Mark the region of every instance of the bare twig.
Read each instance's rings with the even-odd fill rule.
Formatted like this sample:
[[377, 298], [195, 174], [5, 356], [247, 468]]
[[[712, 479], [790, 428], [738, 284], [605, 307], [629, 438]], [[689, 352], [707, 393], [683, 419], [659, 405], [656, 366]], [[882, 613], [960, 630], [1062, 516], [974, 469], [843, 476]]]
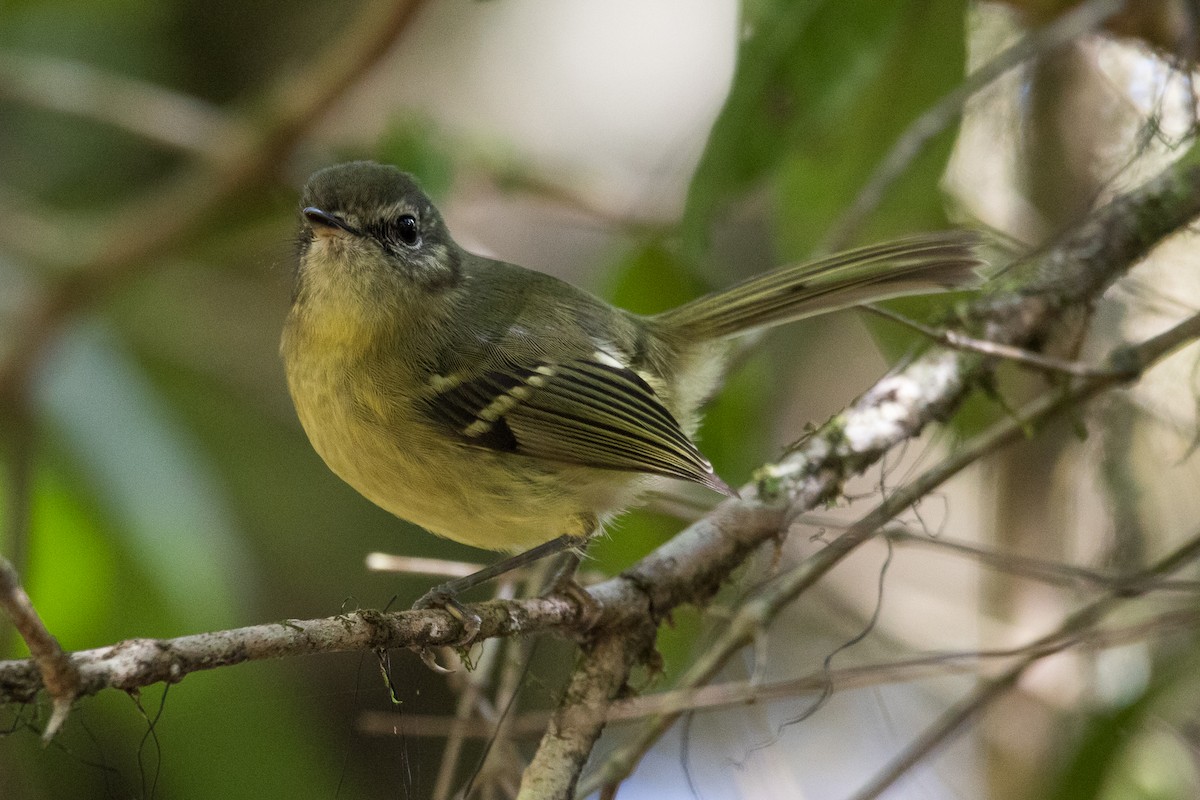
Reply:
[[1200, 557], [1200, 536], [1195, 536], [1154, 565], [1132, 577], [1128, 586], [1107, 593], [1071, 614], [1061, 625], [1029, 647], [1029, 652], [999, 677], [987, 683], [950, 709], [866, 786], [853, 796], [853, 800], [873, 800], [879, 797], [911, 768], [960, 732], [967, 723], [1015, 685], [1023, 673], [1033, 664], [1074, 644], [1079, 634], [1096, 626], [1105, 616], [1133, 593], [1190, 563]]
[[978, 353], [987, 356], [1011, 361], [1047, 372], [1078, 377], [1100, 377], [1113, 374], [1112, 366], [1095, 366], [1075, 361], [1064, 360], [1022, 348], [975, 338], [958, 331], [946, 328], [936, 328], [916, 321], [876, 304], [862, 305], [864, 310], [905, 326], [920, 333], [931, 340], [952, 348]]
[[[825, 691], [831, 684], [839, 691], [901, 684], [954, 675], [997, 677], [997, 667], [988, 667], [990, 663], [1010, 661], [1041, 649], [1035, 642], [1006, 649], [932, 653], [908, 658], [841, 668], [822, 669], [796, 678], [771, 682], [743, 681], [667, 691], [619, 700], [612, 703], [606, 716], [609, 723], [634, 720], [662, 713], [670, 707], [699, 711], [741, 706]], [[403, 714], [403, 725], [398, 725], [395, 712], [369, 711], [360, 716], [359, 730], [372, 735], [395, 736], [400, 730], [404, 736], [447, 737], [455, 732], [471, 738], [484, 739], [496, 735], [495, 723], [482, 718], [463, 728], [456, 718], [437, 715]], [[1074, 641], [1093, 650], [1122, 647], [1154, 637], [1194, 632], [1200, 623], [1192, 607], [1167, 611], [1140, 622], [1113, 628], [1081, 630]], [[514, 717], [507, 727], [511, 736], [541, 735], [550, 721], [550, 712], [533, 711]], [[1151, 584], [1155, 590], [1172, 583], [1170, 578], [1159, 578]]]
[[[931, 537], [917, 534], [901, 529], [891, 529], [883, 533], [888, 539], [899, 544], [919, 545], [959, 554], [975, 559], [991, 568], [1040, 581], [1060, 585], [1088, 585], [1100, 588], [1111, 588], [1122, 584], [1128, 579], [1119, 574], [1102, 573], [1098, 571], [1060, 562], [1006, 553], [943, 537]], [[1200, 592], [1200, 581], [1183, 579], [1172, 580], [1166, 578], [1154, 587], [1158, 591]]]
[[366, 556], [365, 565], [368, 570], [404, 574], [418, 574], [449, 578], [464, 577], [482, 569], [483, 565], [460, 561], [431, 558], [404, 556], [372, 551]]

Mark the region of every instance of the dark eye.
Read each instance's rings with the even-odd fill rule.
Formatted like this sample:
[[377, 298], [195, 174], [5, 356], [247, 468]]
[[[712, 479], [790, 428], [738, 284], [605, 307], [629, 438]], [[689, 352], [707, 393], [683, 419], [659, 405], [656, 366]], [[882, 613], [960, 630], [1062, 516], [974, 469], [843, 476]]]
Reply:
[[396, 238], [407, 246], [416, 246], [420, 240], [420, 230], [418, 222], [414, 216], [406, 214], [396, 219], [393, 227]]

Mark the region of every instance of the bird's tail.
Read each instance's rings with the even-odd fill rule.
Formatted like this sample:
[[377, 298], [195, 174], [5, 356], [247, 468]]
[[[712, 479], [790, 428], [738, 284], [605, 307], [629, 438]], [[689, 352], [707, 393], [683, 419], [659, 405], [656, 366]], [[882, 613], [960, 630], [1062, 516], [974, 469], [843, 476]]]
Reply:
[[921, 235], [855, 249], [756, 276], [730, 288], [713, 293], [656, 316], [655, 321], [685, 338], [718, 339], [842, 308], [905, 295], [933, 293], [968, 287], [978, 282], [977, 269], [984, 264], [976, 252], [980, 236], [965, 230]]

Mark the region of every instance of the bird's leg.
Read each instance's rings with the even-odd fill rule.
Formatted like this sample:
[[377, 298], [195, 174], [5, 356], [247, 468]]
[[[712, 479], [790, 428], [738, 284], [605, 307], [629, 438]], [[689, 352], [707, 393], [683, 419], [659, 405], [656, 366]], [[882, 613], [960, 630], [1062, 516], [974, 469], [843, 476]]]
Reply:
[[567, 551], [542, 591], [543, 596], [558, 594], [572, 599], [579, 606], [586, 629], [590, 629], [600, 615], [600, 607], [596, 600], [575, 580], [576, 574], [583, 557], [587, 541], [586, 539], [580, 546]]
[[577, 547], [569, 550], [562, 554], [559, 562], [555, 567], [551, 575], [542, 588], [541, 595], [547, 595], [571, 591], [571, 587], [578, 587], [575, 577], [582, 560], [586, 542]]
[[[433, 587], [414, 603], [413, 609], [443, 608], [463, 624], [465, 635], [455, 646], [465, 646], [471, 643], [479, 630], [482, 620], [457, 600], [458, 595], [491, 579], [535, 562], [543, 558], [575, 548], [584, 546], [588, 540], [588, 536], [562, 535], [555, 539], [545, 542], [530, 549], [501, 560], [465, 577], [454, 579]], [[578, 564], [578, 556], [573, 563]]]

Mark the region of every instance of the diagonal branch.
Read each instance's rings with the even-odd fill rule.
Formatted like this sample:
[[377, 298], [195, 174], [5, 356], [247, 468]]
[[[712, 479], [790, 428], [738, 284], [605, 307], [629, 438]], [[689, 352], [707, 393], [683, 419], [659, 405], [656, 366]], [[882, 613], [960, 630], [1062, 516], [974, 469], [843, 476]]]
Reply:
[[[875, 509], [798, 566], [778, 576], [742, 605], [721, 634], [679, 680], [679, 688], [688, 689], [705, 685], [713, 679], [732, 656], [755, 640], [779, 613], [861, 545], [875, 537], [886, 524], [969, 465], [1015, 441], [1060, 414], [1075, 409], [1106, 390], [1127, 382], [1121, 375], [1135, 375], [1189, 343], [1200, 339], [1200, 313], [1137, 346], [1116, 351], [1110, 361], [1130, 366], [1130, 371], [1118, 370], [1081, 380], [1067, 389], [1052, 388], [1031, 403], [1018, 416], [1000, 422], [903, 487], [892, 493]], [[647, 722], [584, 789], [584, 796], [596, 788], [624, 781], [653, 743], [689, 708], [684, 706], [669, 708]], [[1123, 592], [1138, 579], [1122, 579], [1118, 591]]]
[[41, 682], [52, 699], [53, 709], [43, 733], [43, 739], [49, 741], [65, 721], [72, 705], [78, 694], [79, 676], [77, 664], [61, 647], [57, 640], [46, 627], [21, 584], [15, 568], [7, 559], [0, 557], [0, 608], [11, 621], [31, 652], [30, 662], [36, 669]]

